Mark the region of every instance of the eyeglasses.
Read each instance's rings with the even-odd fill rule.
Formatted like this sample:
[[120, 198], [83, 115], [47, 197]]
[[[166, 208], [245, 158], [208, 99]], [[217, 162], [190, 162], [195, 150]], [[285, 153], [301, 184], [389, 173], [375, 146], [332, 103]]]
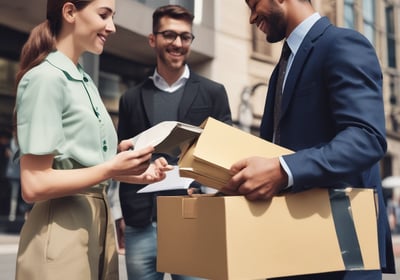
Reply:
[[187, 46], [191, 44], [195, 37], [192, 33], [186, 32], [180, 33], [180, 34], [174, 31], [170, 30], [167, 30], [159, 32], [154, 32], [155, 35], [161, 34], [165, 40], [169, 43], [171, 43], [175, 41], [178, 36], [180, 37], [182, 44], [183, 45]]

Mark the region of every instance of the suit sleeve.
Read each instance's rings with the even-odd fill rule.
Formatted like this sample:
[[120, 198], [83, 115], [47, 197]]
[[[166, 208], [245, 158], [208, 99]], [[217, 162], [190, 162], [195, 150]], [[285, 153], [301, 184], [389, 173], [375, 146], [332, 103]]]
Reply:
[[227, 94], [225, 87], [221, 84], [217, 84], [216, 88], [214, 92], [215, 97], [213, 107], [212, 113], [212, 117], [222, 122], [224, 122], [230, 125], [232, 124], [232, 119], [229, 102]]
[[[324, 139], [318, 144], [314, 143], [310, 148], [302, 149], [291, 155], [283, 157], [293, 176], [294, 181], [293, 190], [297, 191], [314, 187], [355, 185], [371, 183], [368, 170], [380, 160], [386, 152], [385, 125], [382, 91], [382, 75], [379, 63], [374, 50], [370, 43], [362, 36], [354, 32], [343, 31], [337, 35], [334, 43], [329, 44], [329, 49], [319, 51], [327, 54], [322, 62], [315, 62], [322, 65], [323, 76], [322, 87], [314, 89], [320, 94], [327, 94], [326, 104], [321, 104], [323, 110], [327, 110], [333, 124], [331, 139]], [[309, 131], [306, 133], [320, 133], [317, 131]], [[321, 117], [315, 114], [316, 118]], [[299, 141], [303, 138], [299, 136]]]
[[119, 114], [117, 130], [118, 130], [118, 140], [119, 142], [123, 140], [131, 138], [132, 130], [131, 126], [129, 121], [131, 117], [130, 113], [129, 106], [128, 94], [126, 93], [122, 95], [119, 101]]

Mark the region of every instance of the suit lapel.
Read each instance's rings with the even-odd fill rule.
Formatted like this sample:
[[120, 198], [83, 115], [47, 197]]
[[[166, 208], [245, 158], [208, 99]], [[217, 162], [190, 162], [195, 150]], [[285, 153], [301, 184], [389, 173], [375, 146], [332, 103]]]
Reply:
[[326, 29], [331, 23], [325, 16], [315, 23], [306, 36], [301, 44], [299, 49], [297, 52], [287, 77], [283, 94], [282, 98], [281, 119], [285, 114], [288, 108], [290, 101], [293, 96], [294, 91], [301, 74], [303, 68], [307, 62], [309, 55], [310, 55], [315, 43], [321, 36]]
[[154, 117], [154, 110], [155, 110], [151, 93], [153, 85], [153, 81], [150, 79], [148, 79], [148, 80], [142, 88], [140, 95], [141, 94], [142, 95], [143, 105], [145, 113], [151, 125], [155, 125], [153, 115]]
[[181, 103], [179, 107], [178, 115], [178, 119], [179, 121], [183, 121], [185, 116], [186, 116], [190, 109], [196, 96], [197, 96], [199, 87], [199, 82], [195, 73], [191, 72], [190, 77], [187, 81], [185, 87], [184, 93], [182, 97]]
[[275, 101], [275, 95], [278, 70], [276, 65], [270, 77], [270, 79], [267, 92], [267, 96], [263, 114], [260, 127], [260, 136], [264, 139], [268, 139], [266, 140], [272, 141], [273, 127], [273, 114], [274, 108], [273, 108]]
[[312, 43], [308, 40], [304, 40], [296, 55], [287, 77], [284, 90], [283, 91], [282, 99], [281, 118], [282, 118], [287, 110], [289, 104], [294, 92], [294, 90], [301, 73], [308, 56], [313, 47]]

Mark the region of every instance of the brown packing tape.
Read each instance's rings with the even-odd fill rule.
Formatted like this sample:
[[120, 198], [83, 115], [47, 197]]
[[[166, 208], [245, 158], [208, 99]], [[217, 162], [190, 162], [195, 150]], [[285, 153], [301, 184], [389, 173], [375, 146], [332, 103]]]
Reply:
[[194, 194], [190, 196], [182, 197], [182, 218], [187, 219], [196, 219], [198, 215], [198, 207], [197, 203], [199, 198], [206, 197], [214, 197], [221, 196], [221, 193], [212, 193], [210, 194]]

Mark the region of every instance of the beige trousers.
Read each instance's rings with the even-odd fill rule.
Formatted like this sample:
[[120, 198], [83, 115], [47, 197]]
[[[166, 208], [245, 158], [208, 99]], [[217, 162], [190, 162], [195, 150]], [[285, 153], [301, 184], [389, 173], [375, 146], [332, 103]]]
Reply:
[[118, 258], [114, 233], [114, 227], [106, 197], [104, 185], [92, 188], [84, 193], [37, 203], [33, 207], [26, 222], [21, 231], [16, 270], [16, 280], [118, 280]]

